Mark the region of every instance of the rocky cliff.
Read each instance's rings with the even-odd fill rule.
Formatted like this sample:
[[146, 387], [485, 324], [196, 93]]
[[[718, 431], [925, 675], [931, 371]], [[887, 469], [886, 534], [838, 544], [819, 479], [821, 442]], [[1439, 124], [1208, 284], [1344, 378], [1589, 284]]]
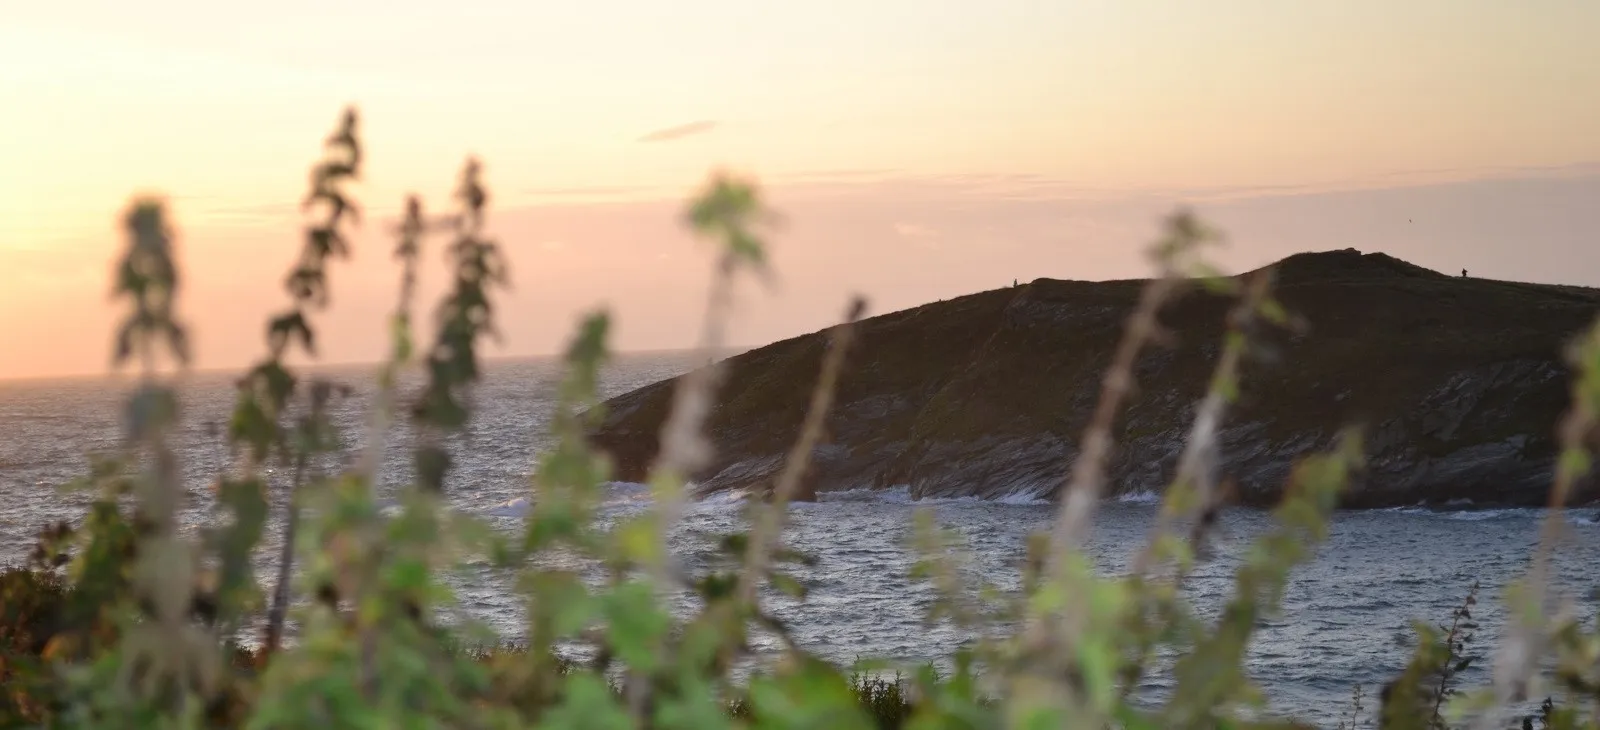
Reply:
[[[1363, 425], [1370, 468], [1347, 496], [1347, 507], [1368, 507], [1470, 500], [1476, 503], [1531, 504], [1544, 502], [1555, 456], [1554, 430], [1569, 398], [1563, 346], [1600, 313], [1600, 290], [1446, 276], [1387, 256], [1349, 250], [1292, 256], [1278, 263], [1278, 298], [1311, 325], [1304, 333], [1276, 336], [1277, 361], [1247, 364], [1239, 401], [1223, 430], [1223, 467], [1244, 503], [1274, 502], [1296, 456], [1328, 446], [1341, 426]], [[907, 487], [914, 497], [1053, 495], [1063, 482], [1125, 319], [1144, 282], [1039, 280], [871, 318], [863, 322], [829, 421], [830, 439], [815, 452], [807, 487], [813, 490]], [[1140, 389], [1119, 420], [1111, 476], [1116, 492], [1156, 491], [1169, 479], [1191, 417], [1218, 356], [1228, 300], [1196, 291], [1168, 306], [1161, 317], [1178, 341], [1146, 352], [1136, 369]], [[708, 428], [718, 457], [697, 479], [703, 491], [764, 487], [774, 478], [799, 427], [826, 342], [824, 332], [774, 343], [732, 358]], [[592, 441], [614, 457], [622, 479], [643, 479], [676, 381], [665, 381], [614, 398]], [[1594, 486], [1585, 484], [1580, 500], [1594, 498]]]

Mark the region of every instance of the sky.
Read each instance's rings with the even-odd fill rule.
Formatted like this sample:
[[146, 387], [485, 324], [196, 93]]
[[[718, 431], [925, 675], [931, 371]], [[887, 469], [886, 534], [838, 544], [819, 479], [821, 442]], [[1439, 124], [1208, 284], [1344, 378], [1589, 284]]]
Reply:
[[[1300, 251], [1353, 247], [1478, 276], [1600, 286], [1600, 44], [1600, 4], [1589, 0], [1212, 0], [1204, 3], [1068, 0], [813, 0], [809, 2], [590, 0], [586, 2], [299, 0], [246, 4], [193, 0], [61, 0], [48, 4], [0, 0], [0, 272], [0, 379], [105, 373], [117, 309], [109, 298], [111, 262], [123, 243], [115, 224], [134, 193], [157, 192], [170, 202], [186, 279], [181, 306], [201, 369], [240, 367], [261, 355], [263, 321], [288, 303], [281, 281], [298, 249], [308, 171], [345, 104], [357, 105], [369, 160], [354, 193], [366, 211], [353, 258], [332, 269], [333, 310], [317, 316], [325, 362], [376, 361], [398, 281], [387, 226], [409, 192], [442, 213], [464, 159], [480, 156], [492, 194], [490, 230], [509, 252], [513, 288], [499, 299], [502, 357], [559, 351], [580, 313], [604, 305], [617, 318], [614, 345], [625, 350], [684, 348], [695, 344], [713, 250], [681, 227], [682, 205], [715, 168], [753, 176], [786, 223], [770, 240], [777, 280], [742, 286], [732, 339], [751, 346], [822, 328], [838, 318], [852, 292], [865, 293], [877, 313], [1041, 277], [1099, 280], [1146, 275], [1143, 247], [1175, 205], [1191, 205], [1230, 236], [1221, 261], [1239, 271]], [[425, 251], [424, 302], [439, 294], [442, 240]]]

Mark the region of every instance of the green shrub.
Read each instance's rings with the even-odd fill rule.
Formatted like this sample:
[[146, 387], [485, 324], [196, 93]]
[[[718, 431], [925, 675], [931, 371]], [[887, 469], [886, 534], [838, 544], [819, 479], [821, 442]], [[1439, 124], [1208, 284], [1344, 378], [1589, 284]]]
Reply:
[[[1265, 699], [1245, 674], [1245, 653], [1259, 620], [1277, 612], [1290, 571], [1323, 539], [1340, 491], [1363, 464], [1359, 433], [1351, 430], [1330, 453], [1303, 455], [1268, 530], [1244, 556], [1220, 616], [1203, 621], [1181, 596], [1225, 495], [1212, 472], [1219, 433], [1261, 329], [1300, 325], [1273, 297], [1270, 270], [1243, 280], [1217, 275], [1202, 254], [1217, 237], [1187, 213], [1173, 216], [1151, 254], [1159, 270], [1128, 322], [1050, 533], [1034, 536], [1020, 593], [969, 582], [960, 542], [924, 512], [917, 517], [918, 574], [940, 592], [930, 616], [986, 632], [955, 656], [943, 677], [924, 667], [902, 682], [829, 665], [794, 645], [759, 600], [762, 584], [802, 599], [804, 588], [784, 570], [805, 558], [782, 544], [786, 502], [796, 494], [864, 302], [853, 302], [838, 325], [795, 450], [769, 493], [747, 501], [749, 532], [724, 536], [724, 565], [688, 576], [667, 551], [665, 539], [686, 498], [684, 478], [704, 462], [708, 447], [701, 426], [721, 384], [718, 367], [708, 366], [683, 377], [651, 479], [654, 509], [602, 529], [596, 519], [610, 465], [586, 440], [601, 413], [596, 380], [609, 355], [605, 312], [584, 316], [568, 349], [552, 428], [556, 445], [542, 456], [530, 488], [539, 508], [510, 536], [443, 507], [453, 465], [445, 440], [470, 422], [479, 341], [493, 333], [494, 293], [508, 279], [498, 243], [486, 234], [490, 197], [477, 161], [467, 161], [450, 215], [429, 217], [414, 196], [396, 233], [401, 285], [370, 431], [353, 468], [319, 473], [316, 456], [342, 447], [326, 408], [342, 387], [296, 373], [287, 363], [292, 350], [315, 355], [313, 317], [330, 300], [332, 264], [347, 255], [358, 204], [345, 189], [364, 162], [356, 114], [347, 112], [312, 175], [303, 245], [285, 280], [290, 305], [268, 319], [265, 355], [243, 376], [227, 435], [241, 461], [219, 478], [216, 525], [192, 540], [176, 531], [179, 466], [167, 438], [181, 417], [166, 363], [186, 364], [189, 334], [176, 315], [182, 280], [161, 200], [136, 199], [124, 222], [129, 244], [116, 270], [116, 293], [130, 310], [113, 343], [116, 363], [138, 362], [141, 376], [127, 403], [125, 446], [96, 464], [80, 486], [96, 493], [88, 517], [77, 530], [53, 529], [39, 552], [68, 577], [28, 570], [5, 573], [4, 666], [9, 722], [63, 727], [424, 728], [1161, 728], [1296, 727], [1260, 718]], [[1194, 285], [1234, 296], [1227, 339], [1150, 539], [1127, 576], [1098, 577], [1081, 549], [1103, 488], [1114, 419], [1132, 389], [1135, 360], [1159, 339], [1163, 307]], [[1417, 653], [1379, 702], [1383, 727], [1484, 726], [1501, 707], [1554, 690], [1539, 721], [1552, 728], [1600, 728], [1600, 634], [1549, 608], [1546, 569], [1553, 532], [1542, 543], [1526, 578], [1508, 592], [1513, 617], [1487, 689], [1459, 691], [1471, 601], [1442, 633], [1423, 627]], [[683, 222], [714, 245], [714, 277], [701, 348], [719, 350], [736, 277], [767, 272], [763, 226], [774, 218], [754, 184], [718, 174], [686, 210]], [[440, 576], [469, 557], [511, 576], [526, 607], [523, 645], [469, 648], [497, 638], [443, 620], [454, 597]], [[1577, 375], [1552, 506], [1590, 469], [1586, 440], [1600, 411], [1600, 328], [1573, 349]], [[282, 553], [269, 593], [249, 566], [266, 524], [264, 472], [270, 466], [293, 475]], [[390, 423], [410, 418], [416, 478], [394, 516], [381, 509], [373, 487]], [[414, 282], [429, 241], [448, 238], [449, 289], [434, 313], [434, 340], [420, 347], [413, 338]], [[734, 681], [756, 631], [777, 636], [787, 650], [743, 681]], [[1171, 697], [1153, 706], [1138, 703], [1134, 688], [1155, 671], [1171, 672]], [[669, 611], [663, 592], [692, 590], [699, 606], [682, 620]], [[402, 404], [397, 378], [420, 366], [426, 385], [414, 401]], [[593, 660], [569, 661], [557, 650], [576, 643], [594, 649]], [[233, 645], [240, 630], [260, 631], [259, 652]], [[591, 587], [576, 564], [602, 567], [604, 584]], [[1169, 669], [1151, 666], [1158, 650], [1182, 655]], [[282, 639], [291, 610], [301, 630], [294, 643]], [[1367, 722], [1359, 695], [1348, 725]], [[292, 610], [296, 593], [314, 599]]]
[[0, 572], [0, 686], [6, 689], [0, 700], [0, 719], [12, 722], [37, 721], [43, 718], [50, 705], [50, 684], [44, 659], [49, 642], [61, 629], [69, 588], [56, 574], [42, 570], [13, 569]]

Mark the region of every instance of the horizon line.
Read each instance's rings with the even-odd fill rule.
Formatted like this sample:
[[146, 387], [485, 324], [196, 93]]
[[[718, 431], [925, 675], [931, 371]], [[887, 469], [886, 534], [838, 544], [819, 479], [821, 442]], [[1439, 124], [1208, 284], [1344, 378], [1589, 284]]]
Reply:
[[[107, 370], [99, 372], [83, 371], [53, 375], [0, 376], [0, 389], [11, 385], [62, 381], [86, 381], [126, 379], [135, 380], [140, 377], [138, 372]], [[379, 368], [385, 363], [379, 360], [359, 361], [348, 360], [336, 362], [313, 361], [308, 363], [296, 363], [293, 367], [303, 371]], [[484, 356], [479, 359], [486, 364], [503, 364], [523, 362], [558, 361], [564, 354], [559, 351], [526, 354]], [[249, 365], [239, 365], [162, 370], [162, 375], [167, 378], [176, 373], [184, 377], [223, 375], [236, 372], [242, 375]], [[612, 351], [611, 358], [659, 355], [688, 355], [697, 352], [697, 347], [677, 348], [644, 348]], [[737, 353], [764, 347], [772, 343], [729, 345], [722, 348], [725, 353]], [[420, 365], [419, 360], [410, 365]]]
[[[1017, 276], [1014, 284], [1004, 284], [988, 289], [975, 290], [949, 297], [871, 315], [864, 321], [945, 301], [1028, 285], [1041, 281], [1078, 281], [1090, 283], [1119, 283], [1149, 281], [1151, 277], [1084, 280], [1065, 279], [1048, 276], [1038, 276], [1025, 280]], [[64, 381], [91, 381], [138, 377], [136, 373], [109, 370], [97, 372], [83, 371], [53, 375], [0, 376], [0, 388], [18, 384]], [[1354, 251], [1363, 256], [1378, 254], [1440, 275], [1455, 278], [1452, 274], [1422, 266], [1377, 249], [1365, 250], [1353, 246], [1343, 248], [1301, 251], [1289, 254], [1247, 270], [1223, 274], [1224, 278], [1242, 277], [1263, 269], [1276, 266], [1291, 258], [1303, 256]], [[800, 337], [816, 334], [835, 325], [831, 324], [816, 330], [774, 338], [759, 344], [725, 345], [722, 349], [724, 358]], [[559, 360], [563, 352], [556, 350], [527, 354], [483, 356], [484, 363], [505, 363]], [[675, 348], [641, 348], [612, 351], [612, 357], [692, 354], [701, 348], [692, 346]], [[295, 366], [304, 369], [337, 369], [376, 368], [384, 364], [379, 360], [299, 363]], [[1472, 280], [1597, 291], [1600, 287], [1550, 282], [1497, 279], [1490, 276], [1470, 276]], [[211, 376], [244, 371], [249, 365], [183, 368], [175, 371], [183, 376]], [[167, 370], [162, 373], [169, 375], [174, 371]]]

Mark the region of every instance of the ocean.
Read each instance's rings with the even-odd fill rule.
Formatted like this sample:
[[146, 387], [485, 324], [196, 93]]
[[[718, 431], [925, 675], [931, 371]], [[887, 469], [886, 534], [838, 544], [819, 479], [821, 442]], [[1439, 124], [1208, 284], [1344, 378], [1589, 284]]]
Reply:
[[[1362, 683], [1369, 698], [1402, 668], [1412, 645], [1411, 621], [1446, 622], [1474, 582], [1481, 583], [1478, 650], [1492, 649], [1502, 620], [1501, 588], [1525, 568], [1537, 538], [1542, 509], [1406, 509], [1338, 512], [1328, 542], [1292, 576], [1281, 615], [1262, 622], [1250, 651], [1249, 671], [1272, 700], [1271, 711], [1330, 726], [1348, 707], [1352, 686]], [[945, 657], [969, 636], [947, 625], [926, 625], [922, 618], [934, 596], [930, 587], [907, 578], [915, 556], [907, 544], [914, 511], [931, 508], [939, 521], [966, 536], [977, 572], [1003, 588], [1016, 586], [1025, 536], [1049, 525], [1054, 507], [1025, 493], [997, 503], [966, 499], [914, 502], [902, 491], [826, 493], [818, 503], [793, 505], [787, 542], [819, 559], [815, 566], [796, 571], [811, 590], [806, 602], [779, 602], [775, 611], [806, 649], [842, 663], [873, 656], [911, 665]], [[23, 563], [41, 526], [81, 516], [90, 496], [57, 489], [87, 473], [89, 453], [117, 445], [126, 380], [79, 379], [0, 383], [0, 563]], [[468, 432], [453, 441], [459, 460], [449, 480], [449, 505], [509, 530], [520, 525], [536, 456], [549, 444], [546, 432], [559, 370], [557, 362], [491, 362], [476, 395], [477, 410]], [[207, 484], [229, 461], [216, 428], [225, 423], [233, 402], [232, 374], [191, 374], [182, 385], [184, 420], [176, 441], [193, 498], [182, 515], [188, 529], [205, 523], [212, 512]], [[1266, 512], [1231, 508], [1222, 515], [1216, 559], [1202, 565], [1186, 590], [1202, 614], [1213, 612], [1232, 591], [1232, 573], [1246, 544], [1270, 524]], [[1109, 501], [1097, 516], [1089, 549], [1104, 571], [1119, 571], [1143, 543], [1156, 510], [1153, 495], [1131, 495]], [[504, 579], [482, 566], [469, 566], [452, 579], [466, 613], [512, 640], [518, 636], [521, 606]], [[1600, 525], [1572, 514], [1566, 539], [1555, 556], [1558, 587], [1581, 600], [1591, 588], [1600, 559]], [[705, 564], [707, 537], [739, 528], [738, 500], [724, 496], [692, 505], [673, 545], [691, 567]], [[685, 353], [621, 356], [605, 373], [603, 388], [608, 397], [684, 372], [692, 361]], [[360, 446], [372, 379], [371, 369], [336, 368], [325, 373], [357, 387], [356, 395], [333, 408], [333, 418], [353, 447]], [[381, 479], [390, 491], [410, 477], [403, 425], [392, 436]], [[607, 510], [616, 515], [648, 507], [640, 485], [612, 484]], [[273, 526], [256, 567], [268, 575], [277, 551]], [[1486, 681], [1484, 670], [1476, 664], [1463, 677], [1469, 686]], [[1167, 685], [1158, 677], [1146, 689], [1157, 700]], [[1592, 621], [1595, 604], [1583, 601], [1580, 610]]]

